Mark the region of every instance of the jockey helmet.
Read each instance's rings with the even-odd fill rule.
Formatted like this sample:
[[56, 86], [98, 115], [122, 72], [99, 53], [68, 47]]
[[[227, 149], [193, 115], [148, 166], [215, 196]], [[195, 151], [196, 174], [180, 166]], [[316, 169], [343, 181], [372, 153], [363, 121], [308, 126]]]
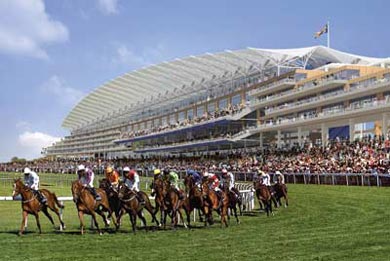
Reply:
[[126, 166], [126, 167], [123, 168], [123, 172], [129, 172], [130, 170], [130, 168]]
[[227, 172], [228, 172], [226, 168], [223, 168], [222, 171], [223, 174], [227, 174]]
[[77, 171], [81, 171], [85, 170], [85, 166], [84, 165], [80, 165], [77, 167]]
[[160, 169], [155, 169], [154, 171], [154, 175], [159, 175], [161, 173]]
[[26, 167], [25, 169], [24, 167], [24, 174], [30, 174], [31, 172], [31, 170], [30, 169]]
[[107, 175], [108, 174], [113, 172], [113, 168], [111, 167], [107, 167], [106, 170]]

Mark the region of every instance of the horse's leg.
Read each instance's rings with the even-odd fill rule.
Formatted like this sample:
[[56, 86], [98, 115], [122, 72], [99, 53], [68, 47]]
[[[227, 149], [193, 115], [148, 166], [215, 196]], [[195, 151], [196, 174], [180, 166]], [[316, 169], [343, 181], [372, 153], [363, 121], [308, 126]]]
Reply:
[[226, 228], [227, 226], [228, 228], [228, 223], [226, 217], [228, 214], [228, 206], [227, 204], [222, 206], [221, 215], [221, 227], [224, 223]]
[[[100, 214], [98, 212], [94, 213], [96, 212], [92, 210], [91, 212], [90, 212], [94, 223], [97, 230], [100, 235], [102, 235], [102, 233], [99, 227], [96, 217], [96, 213]], [[105, 216], [103, 212], [103, 216], [105, 220]]]
[[34, 214], [36, 221], [36, 222], [39, 232], [40, 235], [42, 233], [41, 226], [39, 218], [39, 215], [37, 211], [35, 214], [34, 212]]
[[137, 214], [146, 230], [147, 230], [147, 225], [146, 220], [144, 216], [144, 214], [142, 210], [140, 210]]
[[234, 205], [233, 210], [234, 215], [236, 219], [237, 224], [240, 224], [240, 221], [237, 214], [237, 209], [236, 205]]
[[27, 211], [23, 211], [22, 214], [22, 221], [19, 233], [19, 236], [22, 236], [23, 233], [25, 228], [25, 223], [27, 219], [28, 214]]
[[285, 205], [285, 209], [288, 205], [288, 196], [286, 192], [284, 194], [285, 203], [284, 207]]
[[52, 217], [48, 211], [47, 207], [43, 207], [42, 210], [42, 211], [48, 218], [52, 224], [54, 228], [55, 225]]
[[102, 217], [104, 223], [106, 228], [109, 227], [109, 222], [107, 218], [104, 213], [104, 211], [100, 209], [96, 209], [95, 212]]
[[84, 224], [84, 220], [83, 216], [84, 218], [84, 214], [83, 212], [79, 210], [78, 212], [78, 216], [80, 221], [80, 225], [81, 235], [85, 234], [84, 233], [84, 228], [85, 228]]
[[180, 209], [178, 209], [177, 212], [178, 212], [183, 225], [185, 228], [188, 228], [187, 224], [185, 223], [185, 219], [183, 217], [182, 213]]
[[65, 230], [65, 225], [62, 219], [59, 211], [57, 207], [53, 204], [53, 208], [50, 207], [50, 208], [58, 217], [60, 224], [60, 230], [61, 232], [64, 228]]
[[135, 235], [136, 232], [136, 213], [132, 212], [134, 211], [132, 210], [129, 211], [130, 221], [132, 226], [132, 230]]

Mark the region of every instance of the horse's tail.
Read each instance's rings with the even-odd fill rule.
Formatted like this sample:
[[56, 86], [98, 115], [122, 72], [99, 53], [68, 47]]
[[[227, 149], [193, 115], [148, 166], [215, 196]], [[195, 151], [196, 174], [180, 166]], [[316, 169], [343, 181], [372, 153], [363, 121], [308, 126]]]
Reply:
[[65, 206], [60, 202], [58, 200], [57, 196], [53, 193], [54, 200], [56, 204], [59, 208], [64, 209]]

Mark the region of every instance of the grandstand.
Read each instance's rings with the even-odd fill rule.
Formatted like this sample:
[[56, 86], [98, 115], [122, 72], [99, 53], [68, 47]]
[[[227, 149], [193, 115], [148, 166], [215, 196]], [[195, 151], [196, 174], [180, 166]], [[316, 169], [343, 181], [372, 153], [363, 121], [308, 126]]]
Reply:
[[372, 58], [347, 53], [321, 46], [294, 49], [258, 49], [254, 48], [188, 57], [147, 67], [125, 74], [105, 83], [88, 95], [75, 106], [65, 119], [62, 126], [70, 130], [70, 135], [42, 151], [51, 158], [100, 158], [104, 159], [138, 157], [152, 155], [164, 156], [177, 154], [194, 156], [244, 148], [255, 148], [261, 150], [270, 146], [281, 148], [307, 143], [324, 144], [330, 139], [345, 138], [352, 140], [367, 134], [387, 135], [390, 109], [390, 58]]

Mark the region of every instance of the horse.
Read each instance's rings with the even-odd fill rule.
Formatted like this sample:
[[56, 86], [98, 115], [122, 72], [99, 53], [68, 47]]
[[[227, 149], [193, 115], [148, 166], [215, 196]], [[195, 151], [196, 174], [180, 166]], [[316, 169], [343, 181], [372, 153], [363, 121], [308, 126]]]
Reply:
[[[93, 196], [88, 190], [85, 186], [84, 187], [78, 179], [72, 182], [71, 189], [74, 203], [75, 202], [78, 213], [78, 215], [80, 222], [80, 226], [81, 234], [84, 234], [84, 229], [85, 227], [83, 218], [84, 214], [88, 214], [92, 216], [93, 221], [100, 235], [102, 234], [96, 219], [96, 213], [102, 216], [104, 222], [107, 228], [109, 226], [109, 222], [104, 213], [104, 212], [108, 212], [108, 218], [112, 218], [111, 217], [113, 213], [110, 208], [107, 196], [103, 189], [96, 189], [97, 193], [101, 196], [101, 200], [96, 201]], [[113, 221], [116, 228], [118, 228], [114, 218]]]
[[165, 227], [166, 220], [164, 220], [165, 214], [167, 210], [165, 203], [166, 189], [165, 191], [164, 181], [159, 177], [153, 180], [152, 185], [151, 185], [155, 195], [155, 209], [154, 214], [155, 216], [160, 209], [160, 224], [161, 224]]
[[280, 206], [281, 204], [281, 198], [284, 198], [285, 202], [284, 207], [286, 208], [288, 205], [287, 187], [285, 184], [277, 182], [278, 183], [274, 184], [273, 188], [275, 192], [275, 196], [276, 200], [277, 201]]
[[141, 204], [138, 199], [136, 192], [127, 187], [124, 183], [120, 183], [119, 188], [118, 197], [125, 212], [129, 214], [131, 225], [132, 223], [132, 229], [135, 234], [136, 230], [136, 221], [137, 215], [146, 227], [146, 221], [143, 212], [144, 207], [151, 215], [152, 217], [152, 222], [156, 222], [157, 226], [159, 226], [159, 223], [155, 216], [155, 210], [151, 203], [149, 198], [145, 192], [140, 191], [139, 194], [143, 199], [145, 203]]
[[118, 196], [118, 190], [114, 188], [111, 184], [108, 179], [104, 178], [104, 179], [99, 180], [99, 188], [104, 190], [105, 191], [108, 198], [108, 200], [110, 208], [115, 214], [118, 227], [118, 229], [121, 223], [121, 216], [123, 215], [123, 211], [121, 202]]
[[180, 217], [183, 222], [184, 227], [188, 228], [187, 227], [186, 223], [184, 221], [182, 214], [180, 210], [185, 202], [186, 201], [186, 197], [183, 199], [179, 199], [179, 195], [175, 188], [171, 185], [169, 181], [164, 181], [164, 189], [165, 193], [164, 202], [167, 211], [165, 211], [164, 216], [164, 223], [166, 220], [166, 216], [169, 214], [171, 217], [171, 223], [172, 229], [176, 229], [178, 222], [178, 216], [181, 216]]
[[268, 189], [266, 185], [262, 184], [261, 181], [257, 181], [256, 183], [255, 181], [255, 186], [254, 188], [256, 192], [256, 196], [258, 200], [259, 204], [259, 205], [263, 204], [267, 214], [268, 217], [270, 213], [273, 215], [272, 206], [272, 198], [270, 190]]
[[41, 189], [40, 192], [46, 197], [47, 201], [47, 205], [41, 204], [31, 189], [24, 185], [20, 178], [14, 180], [14, 187], [12, 196], [14, 199], [17, 195], [21, 195], [22, 200], [22, 204], [21, 204], [23, 212], [22, 215], [22, 221], [19, 233], [20, 237], [23, 234], [28, 214], [31, 214], [35, 216], [37, 226], [39, 230], [39, 234], [43, 233], [42, 232], [41, 227], [39, 219], [39, 211], [43, 210], [42, 211], [48, 218], [54, 227], [54, 222], [52, 217], [48, 211], [48, 207], [57, 215], [60, 223], [60, 231], [65, 230], [65, 225], [59, 212], [58, 208], [63, 209], [64, 207], [58, 200], [55, 194], [45, 189]]
[[204, 217], [203, 208], [203, 195], [201, 189], [197, 186], [196, 186], [194, 181], [192, 177], [188, 176], [184, 179], [185, 189], [187, 193], [187, 197], [184, 203], [183, 202], [183, 207], [186, 213], [188, 226], [190, 226], [191, 218], [191, 213], [194, 209], [198, 209], [198, 211], [200, 222], [203, 222], [203, 215]]
[[229, 199], [225, 192], [221, 190], [222, 196], [222, 203], [215, 191], [210, 189], [210, 182], [205, 180], [202, 184], [202, 194], [204, 199], [204, 203], [203, 207], [206, 218], [205, 221], [205, 226], [207, 226], [207, 224], [213, 224], [212, 214], [212, 210], [215, 210], [221, 217], [221, 227], [224, 223], [227, 228], [228, 226], [227, 220], [226, 218], [228, 210], [229, 204]]
[[[224, 182], [222, 188], [225, 193], [228, 197], [229, 203], [229, 208], [231, 213], [233, 213], [236, 219], [237, 224], [240, 224], [240, 221], [237, 214], [237, 205], [240, 212], [240, 215], [242, 215], [241, 207], [242, 205], [242, 201], [239, 193], [238, 193], [232, 190], [236, 188], [234, 188], [231, 190], [229, 190], [229, 186], [228, 182]], [[230, 215], [228, 215], [228, 220], [230, 220]]]

